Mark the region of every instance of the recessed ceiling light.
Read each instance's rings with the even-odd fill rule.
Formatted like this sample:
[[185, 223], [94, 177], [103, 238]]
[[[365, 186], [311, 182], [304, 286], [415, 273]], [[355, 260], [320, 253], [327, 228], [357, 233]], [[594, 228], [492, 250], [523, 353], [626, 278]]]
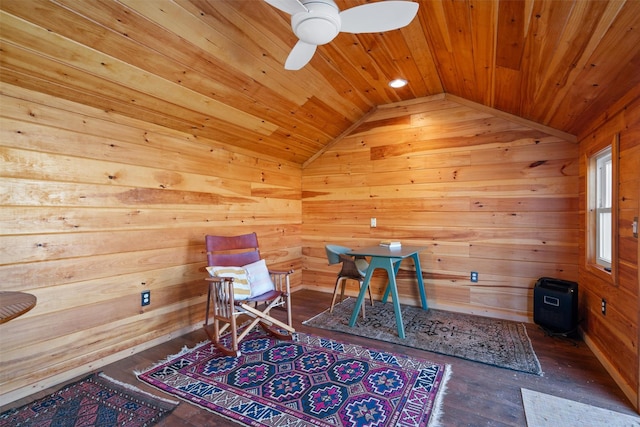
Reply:
[[388, 83], [390, 87], [395, 88], [399, 88], [403, 87], [407, 84], [407, 80], [403, 79], [394, 79]]

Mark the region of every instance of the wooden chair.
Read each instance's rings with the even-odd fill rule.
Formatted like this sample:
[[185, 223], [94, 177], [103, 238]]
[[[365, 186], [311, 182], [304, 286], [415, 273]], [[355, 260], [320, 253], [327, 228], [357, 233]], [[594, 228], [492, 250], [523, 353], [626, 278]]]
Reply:
[[[230, 237], [207, 235], [205, 241], [208, 265], [207, 269], [212, 276], [206, 278], [209, 283], [204, 329], [217, 348], [225, 354], [236, 357], [240, 355], [239, 342], [258, 324], [266, 331], [280, 339], [290, 340], [295, 330], [292, 325], [289, 275], [294, 271], [269, 271], [260, 256], [256, 233], [249, 234]], [[287, 313], [287, 324], [269, 315], [270, 310], [276, 307], [285, 308]], [[239, 332], [238, 316], [245, 315], [253, 320]], [[228, 331], [228, 335], [224, 338], [222, 334]]]
[[[334, 289], [330, 312], [332, 312], [335, 304], [339, 284], [342, 282], [340, 302], [344, 297], [345, 288], [347, 280], [353, 280], [359, 283], [360, 290], [369, 265], [364, 257], [354, 257], [345, 254], [351, 251], [351, 248], [335, 245], [326, 245], [325, 248], [329, 264], [330, 265], [342, 263], [341, 271], [338, 274]], [[374, 305], [370, 286], [368, 291], [372, 307]], [[363, 319], [365, 316], [365, 304], [363, 300], [362, 311]]]

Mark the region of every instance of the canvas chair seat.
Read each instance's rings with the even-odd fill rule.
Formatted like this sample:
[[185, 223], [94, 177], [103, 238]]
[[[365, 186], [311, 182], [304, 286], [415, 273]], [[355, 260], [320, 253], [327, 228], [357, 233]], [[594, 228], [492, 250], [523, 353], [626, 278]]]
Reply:
[[[207, 269], [212, 277], [205, 278], [209, 283], [204, 329], [215, 346], [224, 354], [238, 357], [241, 353], [239, 343], [256, 325], [260, 325], [264, 330], [280, 339], [290, 340], [295, 330], [292, 325], [289, 276], [293, 271], [278, 271], [268, 270], [265, 262], [261, 260], [256, 233], [237, 236], [220, 236], [206, 235], [205, 240], [208, 265]], [[275, 308], [286, 309], [287, 317], [286, 323], [270, 315], [270, 311]], [[239, 316], [249, 317], [249, 323], [239, 323]]]

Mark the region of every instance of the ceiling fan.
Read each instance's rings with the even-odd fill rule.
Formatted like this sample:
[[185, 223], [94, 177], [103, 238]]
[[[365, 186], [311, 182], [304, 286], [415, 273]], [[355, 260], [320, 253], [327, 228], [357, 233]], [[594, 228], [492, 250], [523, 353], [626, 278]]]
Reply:
[[330, 42], [341, 32], [354, 33], [361, 33], [384, 32], [401, 28], [409, 24], [417, 14], [418, 4], [411, 1], [391, 0], [365, 4], [340, 11], [333, 0], [264, 0], [269, 4], [278, 9], [291, 15], [291, 27], [299, 40], [290, 53], [285, 63], [285, 70], [298, 70], [305, 66], [312, 58], [318, 45], [322, 45]]

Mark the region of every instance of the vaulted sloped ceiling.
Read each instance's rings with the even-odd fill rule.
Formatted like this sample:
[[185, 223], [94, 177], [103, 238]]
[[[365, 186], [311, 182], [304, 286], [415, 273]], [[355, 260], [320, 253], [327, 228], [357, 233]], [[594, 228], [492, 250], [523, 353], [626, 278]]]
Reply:
[[[638, 96], [640, 89], [640, 0], [532, 0], [500, 1], [478, 0], [421, 0], [417, 17], [404, 29], [383, 33], [355, 35], [342, 33], [329, 44], [320, 47], [309, 64], [300, 71], [285, 71], [282, 64], [297, 40], [290, 29], [289, 16], [260, 0], [1, 0], [1, 81], [191, 133], [204, 143], [215, 141], [257, 151], [281, 160], [303, 165], [379, 105], [441, 93], [452, 94], [577, 136], [612, 107]], [[398, 76], [410, 81], [404, 89], [389, 89], [387, 81]], [[335, 0], [340, 10], [363, 4], [365, 0]]]

